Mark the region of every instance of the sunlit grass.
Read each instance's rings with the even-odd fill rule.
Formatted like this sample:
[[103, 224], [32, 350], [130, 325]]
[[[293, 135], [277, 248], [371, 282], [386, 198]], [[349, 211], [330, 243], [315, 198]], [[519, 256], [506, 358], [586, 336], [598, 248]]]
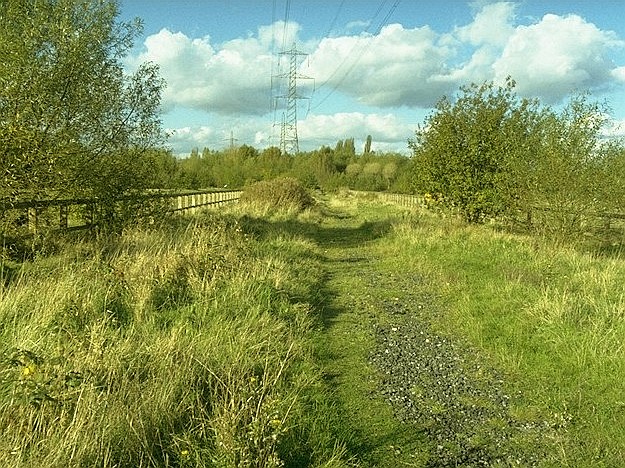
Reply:
[[0, 467], [61, 467], [84, 466], [114, 467], [292, 466], [292, 460], [306, 460], [308, 465], [341, 466], [342, 447], [328, 435], [302, 430], [324, 416], [323, 405], [310, 412], [307, 405], [311, 395], [323, 395], [319, 373], [312, 359], [308, 334], [316, 319], [308, 301], [321, 272], [313, 257], [302, 255], [313, 247], [304, 240], [292, 238], [256, 240], [246, 233], [238, 215], [201, 215], [192, 220], [174, 220], [152, 230], [129, 230], [122, 237], [72, 245], [56, 256], [38, 259], [23, 266], [0, 291]]
[[[376, 387], [375, 372], [366, 359], [375, 345], [371, 327], [386, 318], [374, 306], [380, 299], [392, 302], [407, 283], [421, 290], [413, 305], [431, 313], [431, 326], [474, 347], [487, 364], [503, 371], [512, 398], [509, 410], [514, 418], [548, 427], [546, 467], [624, 466], [625, 435], [624, 262], [620, 257], [599, 256], [482, 226], [472, 226], [415, 209], [394, 208], [346, 192], [311, 210], [246, 214], [243, 206], [226, 213], [168, 220], [159, 227], [129, 230], [120, 237], [71, 244], [54, 255], [21, 264], [3, 263], [0, 284], [0, 467], [101, 467], [316, 466], [352, 466], [355, 457], [370, 464], [395, 460], [389, 447], [404, 444], [425, 460], [421, 437], [394, 420], [385, 402], [371, 399]], [[380, 298], [361, 296], [365, 274], [372, 282], [366, 292]], [[377, 275], [390, 275], [382, 285], [370, 279]]]
[[418, 272], [429, 280], [429, 288], [437, 293], [440, 312], [433, 320], [441, 330], [458, 336], [486, 354], [495, 365], [504, 369], [521, 395], [511, 410], [555, 429], [551, 458], [544, 461], [544, 466], [624, 466], [625, 459], [625, 415], [623, 397], [625, 390], [625, 299], [625, 261], [621, 258], [598, 257], [569, 247], [497, 231], [487, 226], [471, 226], [422, 212], [394, 226], [394, 235], [387, 240], [382, 248], [388, 263], [398, 270]]

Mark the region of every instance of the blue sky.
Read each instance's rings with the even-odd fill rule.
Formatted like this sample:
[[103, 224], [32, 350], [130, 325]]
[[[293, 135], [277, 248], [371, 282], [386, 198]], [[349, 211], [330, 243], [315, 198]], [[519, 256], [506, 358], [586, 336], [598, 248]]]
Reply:
[[301, 150], [310, 150], [325, 145], [334, 146], [337, 140], [354, 137], [358, 148], [371, 133], [374, 150], [407, 152], [407, 141], [442, 96], [449, 95], [466, 83], [487, 81], [503, 82], [509, 74], [516, 80], [519, 95], [539, 98], [548, 105], [559, 106], [574, 92], [590, 91], [593, 97], [610, 104], [614, 125], [605, 132], [625, 136], [625, 0], [522, 0], [518, 1], [396, 0], [120, 0], [122, 21], [142, 17], [145, 29], [125, 63], [130, 72], [146, 59], [158, 63], [168, 84], [163, 96], [163, 124], [171, 134], [169, 145], [176, 154], [188, 154], [193, 147], [219, 149], [229, 145], [231, 134], [238, 144], [248, 144], [260, 148], [278, 144], [285, 100], [275, 98], [285, 93], [288, 59], [279, 52], [294, 45], [308, 55], [300, 59], [298, 72], [313, 79], [298, 81], [298, 94], [308, 97], [298, 101], [298, 132]]

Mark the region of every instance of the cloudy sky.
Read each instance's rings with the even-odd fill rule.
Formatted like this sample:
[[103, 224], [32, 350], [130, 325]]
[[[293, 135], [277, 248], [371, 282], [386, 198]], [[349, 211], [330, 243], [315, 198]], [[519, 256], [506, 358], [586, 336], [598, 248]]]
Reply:
[[281, 122], [285, 111], [290, 55], [281, 53], [297, 47], [297, 94], [304, 99], [297, 100], [298, 133], [301, 150], [308, 151], [353, 136], [359, 149], [368, 134], [372, 135], [374, 150], [407, 152], [407, 140], [443, 95], [452, 95], [461, 85], [488, 80], [502, 83], [508, 75], [516, 80], [519, 95], [539, 98], [545, 103], [558, 107], [572, 93], [589, 90], [597, 100], [606, 101], [612, 110], [613, 133], [625, 135], [625, 0], [524, 0], [503, 2], [450, 0], [121, 0], [122, 21], [138, 17], [144, 20], [144, 32], [126, 63], [129, 72], [143, 61], [157, 62], [167, 83], [163, 98], [163, 124], [171, 134], [169, 145], [176, 154], [188, 154], [193, 147], [221, 149], [232, 143], [252, 145], [260, 149], [273, 145], [279, 146]]

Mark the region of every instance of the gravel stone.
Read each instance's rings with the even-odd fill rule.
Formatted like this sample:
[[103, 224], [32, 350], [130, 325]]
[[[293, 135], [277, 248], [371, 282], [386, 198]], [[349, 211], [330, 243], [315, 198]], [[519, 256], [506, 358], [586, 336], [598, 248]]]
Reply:
[[397, 417], [425, 432], [431, 442], [429, 467], [537, 466], [545, 455], [540, 443], [552, 429], [547, 422], [540, 423], [517, 420], [510, 415], [510, 405], [515, 396], [506, 393], [505, 378], [495, 370], [484, 365], [478, 353], [459, 341], [436, 333], [430, 324], [436, 310], [434, 298], [423, 297], [414, 286], [420, 282], [418, 278], [386, 278], [376, 275], [371, 278], [379, 288], [381, 281], [388, 281], [396, 291], [399, 281], [405, 283], [405, 296], [378, 301], [384, 318], [375, 328], [377, 346], [369, 360], [382, 374], [381, 394], [393, 407]]

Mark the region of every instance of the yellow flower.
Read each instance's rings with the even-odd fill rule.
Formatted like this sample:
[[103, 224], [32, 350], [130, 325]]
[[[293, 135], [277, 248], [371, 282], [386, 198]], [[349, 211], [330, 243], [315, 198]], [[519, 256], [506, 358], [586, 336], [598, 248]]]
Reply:
[[31, 362], [23, 367], [21, 372], [23, 377], [27, 378], [30, 377], [36, 373], [37, 368], [35, 364]]
[[180, 452], [181, 457], [183, 457], [183, 458], [188, 456], [189, 455], [189, 451], [185, 449]]

